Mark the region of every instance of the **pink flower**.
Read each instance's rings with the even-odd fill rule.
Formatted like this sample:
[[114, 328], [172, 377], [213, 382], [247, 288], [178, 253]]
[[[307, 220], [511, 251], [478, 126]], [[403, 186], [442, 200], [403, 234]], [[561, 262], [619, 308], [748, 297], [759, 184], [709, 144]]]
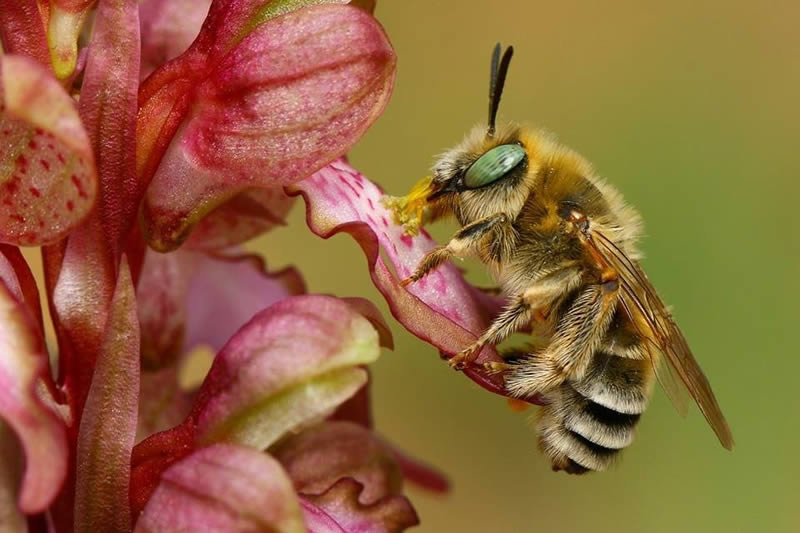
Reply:
[[[3, 516], [14, 527], [58, 531], [234, 531], [264, 528], [285, 531], [397, 531], [417, 523], [416, 515], [401, 491], [402, 465], [415, 466], [372, 433], [366, 403], [367, 366], [392, 339], [376, 310], [366, 301], [307, 294], [297, 271], [268, 272], [261, 260], [230, 248], [281, 223], [293, 201], [281, 187], [300, 181], [345, 153], [382, 111], [393, 86], [395, 57], [387, 38], [363, 1], [359, 9], [341, 1], [216, 0], [211, 2], [61, 1], [45, 3], [23, 0], [0, 7], [0, 34], [6, 54], [0, 60], [0, 203], [0, 347], [0, 450]], [[42, 246], [46, 294], [57, 338], [57, 375], [51, 373], [36, 282], [17, 246]], [[217, 353], [210, 371], [197, 391], [182, 390], [176, 375], [190, 348], [206, 344]], [[165, 255], [146, 250], [145, 243], [161, 251], [181, 249]], [[89, 39], [86, 49], [78, 49], [80, 34]], [[91, 32], [83, 24], [94, 10]]]
[[[383, 191], [347, 164], [344, 155], [381, 113], [394, 87], [395, 57], [386, 34], [371, 14], [375, 2], [335, 0], [52, 0], [19, 0], [0, 7], [0, 36], [5, 54], [0, 61], [0, 351], [0, 513], [13, 527], [41, 531], [400, 531], [417, 523], [416, 513], [401, 492], [404, 477], [433, 490], [447, 490], [447, 482], [433, 470], [399, 452], [372, 429], [367, 366], [392, 344], [389, 328], [368, 300], [308, 294], [297, 270], [269, 271], [262, 258], [244, 253], [237, 246], [283, 222], [298, 195], [305, 200], [310, 230], [324, 238], [343, 230], [357, 239], [368, 259], [369, 274], [401, 324], [445, 355], [459, 352], [479, 335], [501, 303], [469, 285], [455, 268], [447, 265], [407, 290], [398, 283], [435, 244], [426, 233], [408, 238], [379, 201]], [[41, 246], [44, 268], [44, 290], [56, 339], [55, 353], [48, 353], [38, 286], [18, 246]], [[214, 352], [212, 367], [197, 390], [184, 390], [177, 377], [191, 350], [203, 344]], [[505, 395], [502, 378], [467, 369], [464, 373], [488, 390]], [[477, 361], [498, 359], [495, 349], [486, 346]]]

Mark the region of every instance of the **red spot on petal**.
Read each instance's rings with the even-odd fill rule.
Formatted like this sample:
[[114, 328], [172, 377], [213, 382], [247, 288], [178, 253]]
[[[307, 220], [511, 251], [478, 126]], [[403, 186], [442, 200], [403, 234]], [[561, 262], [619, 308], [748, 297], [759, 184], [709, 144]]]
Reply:
[[39, 197], [41, 197], [41, 192], [35, 187], [30, 187], [29, 190], [32, 195], [38, 198]]
[[361, 197], [360, 193], [356, 189], [348, 180], [341, 176], [339, 176], [339, 180], [354, 194], [356, 198], [360, 198]]
[[43, 168], [47, 171], [51, 170], [50, 169], [50, 163], [47, 161], [43, 159], [40, 159], [39, 161]]
[[31, 150], [35, 150], [38, 148], [38, 144], [32, 139], [31, 139], [28, 144], [29, 148], [33, 149]]
[[411, 236], [404, 234], [400, 237], [401, 242], [407, 247], [410, 248], [413, 246], [413, 240]]
[[5, 129], [2, 131], [3, 135], [7, 136], [10, 135], [10, 130], [6, 129]]
[[381, 219], [381, 221], [384, 226], [384, 227], [388, 227], [389, 225], [387, 218], [384, 216], [382, 216]]
[[370, 209], [374, 210], [374, 204], [371, 198], [367, 198], [367, 201]]
[[71, 179], [76, 188], [78, 192], [80, 197], [85, 198], [89, 197], [88, 196], [82, 184], [77, 176], [78, 175], [72, 174]]
[[54, 145], [52, 143], [48, 143], [47, 146], [48, 149], [53, 150], [55, 149]]
[[22, 155], [19, 155], [16, 161], [18, 166], [23, 169], [27, 166], [28, 162], [26, 158]]
[[34, 131], [36, 135], [42, 135], [44, 132], [45, 131], [40, 128], [36, 128]]
[[74, 203], [71, 199], [66, 202], [66, 206], [69, 211], [73, 211], [74, 209]]
[[13, 214], [9, 216], [12, 219], [19, 222], [20, 223], [24, 223], [25, 219], [21, 216], [16, 214]]
[[60, 151], [57, 155], [58, 160], [63, 164], [66, 162], [64, 157]]

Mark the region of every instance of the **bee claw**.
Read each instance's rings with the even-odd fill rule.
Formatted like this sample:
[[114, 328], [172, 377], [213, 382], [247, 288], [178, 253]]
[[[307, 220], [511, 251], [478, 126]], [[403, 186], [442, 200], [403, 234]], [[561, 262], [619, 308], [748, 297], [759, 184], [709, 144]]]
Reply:
[[405, 288], [406, 287], [415, 281], [411, 278], [406, 278], [400, 282], [400, 286]]

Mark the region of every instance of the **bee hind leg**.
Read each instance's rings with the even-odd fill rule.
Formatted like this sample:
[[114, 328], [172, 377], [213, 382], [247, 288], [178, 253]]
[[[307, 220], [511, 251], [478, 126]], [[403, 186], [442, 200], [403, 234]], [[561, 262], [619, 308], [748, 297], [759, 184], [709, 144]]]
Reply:
[[514, 395], [528, 396], [553, 390], [567, 380], [580, 378], [585, 372], [595, 352], [601, 345], [610, 323], [616, 306], [616, 298], [600, 285], [590, 285], [581, 290], [570, 305], [568, 309], [559, 319], [554, 336], [550, 343], [542, 352], [530, 356], [516, 365], [513, 372], [508, 375], [507, 386]]

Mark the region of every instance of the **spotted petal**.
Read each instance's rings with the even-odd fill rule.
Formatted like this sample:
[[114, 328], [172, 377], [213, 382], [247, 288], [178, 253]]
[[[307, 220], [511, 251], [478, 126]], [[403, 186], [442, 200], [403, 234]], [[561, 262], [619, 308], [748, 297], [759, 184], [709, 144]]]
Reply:
[[88, 136], [80, 120], [73, 100], [43, 66], [26, 57], [11, 55], [0, 56], [0, 191], [0, 241], [20, 245], [40, 245], [62, 239], [85, 218], [94, 203], [97, 190], [97, 176]]
[[[290, 193], [303, 195], [307, 205], [307, 221], [313, 232], [325, 238], [342, 231], [347, 232], [357, 240], [366, 254], [373, 282], [387, 300], [393, 314], [410, 332], [432, 344], [446, 354], [456, 354], [476, 340], [488, 324], [487, 310], [476, 289], [467, 283], [460, 272], [453, 265], [443, 265], [419, 282], [403, 289], [397, 280], [409, 277], [425, 253], [437, 245], [424, 231], [414, 237], [405, 235], [403, 228], [392, 221], [392, 215], [381, 203], [382, 191], [342, 160], [338, 160], [323, 168], [308, 179], [288, 188]], [[499, 394], [505, 394], [501, 377], [486, 375], [469, 367], [465, 373], [482, 386]], [[477, 357], [476, 363], [501, 360], [492, 346], [486, 346]], [[380, 255], [381, 250], [389, 260], [393, 273]]]

